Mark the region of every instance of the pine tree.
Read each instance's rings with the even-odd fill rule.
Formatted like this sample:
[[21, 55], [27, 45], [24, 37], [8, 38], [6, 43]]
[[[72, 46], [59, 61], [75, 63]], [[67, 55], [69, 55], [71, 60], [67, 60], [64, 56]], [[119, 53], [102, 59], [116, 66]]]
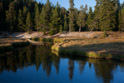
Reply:
[[60, 9], [59, 11], [60, 7], [58, 3], [57, 4], [55, 9], [53, 9], [53, 14], [51, 18], [51, 22], [50, 25], [51, 29], [50, 33], [51, 35], [59, 32], [60, 31], [60, 27], [61, 25], [61, 30], [62, 32], [61, 20], [60, 13]]
[[9, 27], [7, 28], [9, 28], [8, 31], [14, 31], [14, 30], [16, 26], [16, 14], [14, 4], [14, 2], [11, 2], [9, 6], [9, 9], [6, 13], [6, 20], [8, 24]]
[[45, 21], [44, 15], [45, 7], [43, 6], [41, 11], [40, 14], [39, 18], [40, 22], [39, 27], [40, 25], [40, 30], [44, 32], [47, 30], [45, 30], [45, 26], [44, 19]]
[[24, 31], [24, 22], [22, 10], [19, 10], [18, 21], [18, 28], [20, 31]]
[[124, 6], [119, 12], [119, 29], [120, 31], [124, 31]]
[[64, 30], [67, 31], [68, 31], [69, 26], [68, 25], [68, 19], [69, 21], [67, 14], [65, 14], [64, 17]]
[[100, 24], [101, 30], [106, 31], [114, 30], [116, 25], [116, 20], [114, 6], [114, 2], [112, 1], [104, 0], [102, 6], [101, 5], [102, 12], [101, 13]]
[[49, 24], [50, 26], [51, 18], [51, 14], [52, 16], [51, 12], [52, 8], [51, 9], [51, 4], [49, 0], [47, 0], [47, 2], [42, 8], [42, 10], [40, 14], [40, 26], [42, 31], [44, 32], [48, 32], [50, 29]]
[[92, 22], [89, 26], [93, 28], [90, 30], [100, 30], [100, 23], [101, 9], [101, 5], [103, 0], [95, 0], [96, 2], [96, 4], [94, 12], [94, 16]]
[[35, 5], [35, 21], [34, 19], [35, 23], [35, 28], [38, 32], [38, 28], [40, 27], [40, 21], [39, 23], [40, 20], [39, 15], [40, 17], [39, 12], [39, 8], [37, 2]]
[[24, 23], [23, 27], [26, 28], [26, 17], [27, 19], [28, 10], [26, 6], [24, 6], [23, 9], [23, 15]]
[[81, 28], [85, 27], [86, 23], [86, 17], [85, 10], [82, 5], [80, 8], [79, 16], [78, 14], [78, 19], [77, 23], [79, 27], [79, 32], [81, 32]]
[[89, 10], [87, 22], [88, 28], [88, 30], [91, 30], [92, 27], [90, 27], [91, 24], [93, 19], [93, 15], [92, 8], [90, 6]]
[[74, 7], [74, 0], [70, 0], [70, 4], [69, 15], [69, 32], [75, 31], [75, 20]]
[[[96, 2], [96, 4], [94, 12], [92, 12], [92, 8], [89, 9], [89, 13], [87, 10], [87, 4], [83, 9], [85, 15], [81, 14], [81, 11], [77, 10], [79, 9], [74, 8], [74, 0], [69, 0], [70, 6], [69, 10], [67, 10], [63, 7], [60, 7], [58, 4], [58, 13], [56, 13], [55, 8], [56, 10], [56, 6], [52, 5], [51, 4], [50, 0], [47, 0], [46, 4], [39, 3], [35, 0], [0, 0], [0, 30], [3, 31], [11, 31], [9, 32], [18, 31], [24, 31], [28, 30], [27, 28], [27, 24], [26, 19], [27, 21], [28, 12], [30, 12], [30, 21], [32, 26], [28, 27], [30, 29], [35, 30], [39, 30], [39, 29], [44, 32], [48, 32], [52, 31], [52, 32], [56, 33], [64, 31], [70, 31], [68, 32], [77, 31], [82, 29], [79, 30], [79, 26], [84, 29], [87, 30], [87, 26], [89, 30], [98, 30], [96, 31], [102, 30], [106, 31], [113, 30], [118, 30], [123, 31], [123, 9], [124, 5], [123, 3], [120, 7], [120, 3], [119, 0], [95, 0]], [[85, 26], [83, 25], [80, 24], [85, 24]], [[55, 17], [60, 16], [57, 18]], [[85, 19], [83, 18], [84, 16], [85, 18]], [[83, 21], [83, 22], [80, 21], [84, 20]], [[80, 17], [81, 15], [81, 19]], [[86, 23], [83, 23], [84, 22]]]
[[118, 17], [119, 13], [120, 5], [120, 0], [113, 0], [114, 4], [115, 15], [116, 21], [116, 27], [115, 25], [116, 29], [114, 30], [119, 30], [119, 18], [118, 20], [119, 16]]
[[32, 21], [30, 12], [28, 12], [26, 20], [26, 31], [31, 32], [32, 28]]
[[69, 0], [70, 5], [70, 9], [74, 9], [74, 0]]
[[3, 4], [4, 3], [0, 2], [0, 30], [2, 31], [6, 29], [3, 28], [5, 23], [4, 20], [4, 15]]
[[44, 16], [44, 24], [47, 32], [48, 30], [49, 32], [49, 25], [51, 21], [51, 11], [52, 7], [51, 9], [51, 4], [49, 0], [47, 0], [47, 3], [45, 5], [44, 14], [43, 12]]
[[65, 8], [63, 7], [61, 8], [60, 9], [60, 15], [62, 24], [63, 30], [65, 30], [64, 27], [65, 16], [67, 12]]
[[[74, 27], [74, 31], [79, 31], [79, 27], [77, 23], [78, 19], [79, 10], [76, 8], [74, 8], [74, 22], [75, 26]], [[86, 16], [86, 13], [85, 14]], [[86, 20], [86, 19], [85, 18], [85, 20]]]

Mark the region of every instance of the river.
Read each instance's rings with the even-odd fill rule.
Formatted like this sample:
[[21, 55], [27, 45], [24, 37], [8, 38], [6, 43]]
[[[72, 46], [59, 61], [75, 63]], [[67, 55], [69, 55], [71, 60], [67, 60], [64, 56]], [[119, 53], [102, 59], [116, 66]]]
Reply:
[[3, 54], [0, 55], [0, 83], [56, 83], [54, 82], [59, 83], [93, 83], [124, 83], [124, 62], [117, 61], [113, 60], [93, 59], [84, 58], [78, 57], [69, 57], [57, 56], [51, 53], [51, 43], [45, 43], [42, 45], [30, 45], [26, 47], [22, 48], [16, 49], [14, 51]]

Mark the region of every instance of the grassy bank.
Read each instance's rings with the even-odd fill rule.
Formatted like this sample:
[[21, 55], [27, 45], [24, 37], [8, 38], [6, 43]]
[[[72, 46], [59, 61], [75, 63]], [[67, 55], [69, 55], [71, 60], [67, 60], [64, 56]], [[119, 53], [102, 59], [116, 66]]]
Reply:
[[96, 58], [114, 59], [119, 59], [124, 60], [124, 40], [122, 39], [109, 39], [105, 38], [99, 39], [77, 39], [73, 38], [75, 39], [71, 38], [72, 39], [68, 38], [70, 39], [65, 39], [62, 43], [58, 43], [53, 45], [52, 48], [53, 53], [57, 55], [62, 55], [62, 56], [66, 55], [71, 56], [79, 56], [83, 57]]

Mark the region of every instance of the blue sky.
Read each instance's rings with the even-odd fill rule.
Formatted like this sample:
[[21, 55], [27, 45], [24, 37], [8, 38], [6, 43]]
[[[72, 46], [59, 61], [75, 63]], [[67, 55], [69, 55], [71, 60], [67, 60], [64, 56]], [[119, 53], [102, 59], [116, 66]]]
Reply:
[[[86, 3], [87, 4], [89, 8], [89, 6], [90, 6], [94, 8], [95, 4], [96, 4], [95, 0], [74, 0], [75, 7], [79, 9], [81, 5], [84, 5], [84, 7]], [[50, 0], [51, 3], [55, 5], [57, 2], [58, 1], [61, 6], [61, 7], [65, 7], [67, 10], [69, 7], [69, 0]], [[39, 2], [43, 1], [41, 2], [46, 3], [47, 0], [37, 0], [38, 2], [41, 1]], [[123, 4], [124, 0], [120, 0], [121, 4], [122, 2]]]

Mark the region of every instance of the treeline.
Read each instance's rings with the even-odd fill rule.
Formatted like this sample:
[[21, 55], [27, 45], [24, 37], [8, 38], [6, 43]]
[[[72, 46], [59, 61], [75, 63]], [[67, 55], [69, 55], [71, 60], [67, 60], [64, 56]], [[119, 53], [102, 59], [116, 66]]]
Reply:
[[59, 32], [68, 31], [70, 32], [75, 31], [119, 31], [124, 31], [124, 4], [120, 4], [119, 0], [96, 0], [96, 5], [94, 11], [93, 11], [91, 7], [88, 8], [86, 4], [84, 7], [82, 5], [78, 11], [78, 9], [74, 7], [74, 0], [69, 0], [70, 4], [70, 6], [69, 10], [65, 9], [65, 8], [60, 6], [58, 2], [56, 5], [54, 5], [48, 0], [47, 0], [46, 4], [40, 3], [39, 3], [35, 0], [0, 0], [0, 31], [15, 32], [24, 32], [29, 31], [27, 32], [36, 31], [41, 31], [46, 32], [50, 34], [55, 34]]

